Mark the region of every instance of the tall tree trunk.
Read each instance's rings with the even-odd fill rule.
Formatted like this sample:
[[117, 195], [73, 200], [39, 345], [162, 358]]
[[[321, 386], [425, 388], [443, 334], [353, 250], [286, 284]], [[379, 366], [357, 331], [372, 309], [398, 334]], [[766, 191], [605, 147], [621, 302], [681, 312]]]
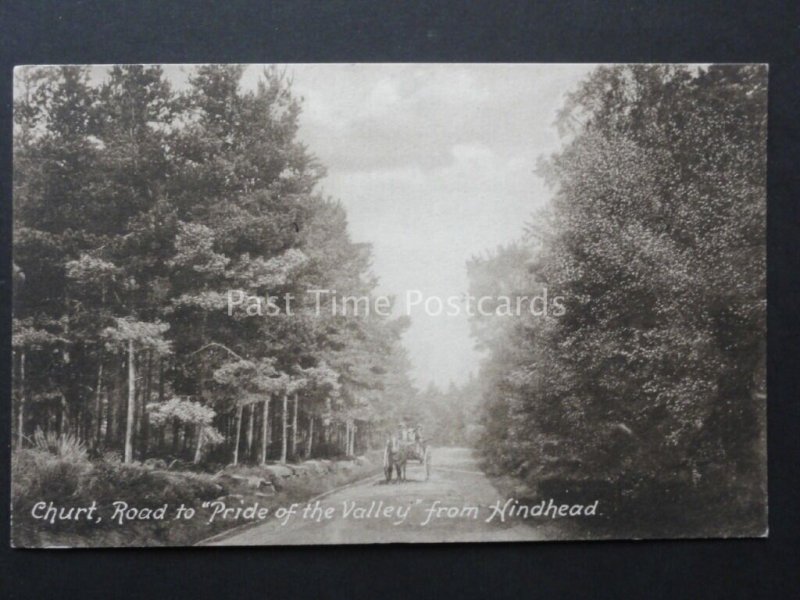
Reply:
[[140, 452], [143, 460], [146, 456], [148, 451], [149, 439], [149, 414], [147, 411], [147, 406], [150, 402], [151, 398], [152, 380], [152, 351], [148, 351], [146, 383], [144, 390], [144, 395], [141, 407], [140, 419], [141, 437], [141, 448]]
[[309, 415], [309, 424], [307, 445], [306, 452], [305, 456], [307, 459], [311, 457], [313, 441], [314, 433], [314, 425], [315, 419], [313, 415]]
[[298, 414], [299, 396], [296, 392], [294, 395], [293, 411], [292, 426], [291, 450], [291, 454], [294, 460], [297, 456], [297, 440], [298, 418]]
[[158, 394], [158, 402], [161, 403], [164, 401], [165, 390], [164, 383], [164, 370], [163, 357], [159, 357], [159, 371]]
[[269, 423], [269, 404], [272, 399], [269, 395], [263, 403], [261, 442], [261, 446], [260, 465], [265, 465], [266, 461], [268, 445]]
[[172, 424], [172, 452], [173, 456], [177, 458], [179, 450], [180, 427], [180, 423], [177, 419], [173, 419]]
[[287, 452], [288, 448], [287, 441], [288, 417], [288, 393], [283, 393], [282, 420], [282, 438], [281, 457], [280, 462], [284, 465], [287, 461]]
[[348, 456], [353, 456], [354, 452], [355, 424], [354, 421], [350, 421], [349, 425], [348, 448]]
[[203, 435], [204, 429], [204, 425], [198, 423], [197, 428], [197, 437], [196, 448], [193, 462], [196, 464], [200, 462], [202, 454]]
[[19, 397], [18, 427], [17, 450], [23, 448], [24, 438], [25, 399], [25, 369], [26, 353], [24, 349], [21, 351], [20, 360]]
[[106, 426], [105, 437], [106, 445], [109, 446], [113, 443], [115, 416], [115, 406], [114, 402], [118, 391], [115, 384], [116, 380], [116, 376], [113, 369], [111, 374], [113, 375], [107, 385], [108, 388], [106, 394]]
[[64, 426], [64, 416], [66, 401], [65, 397], [62, 393], [58, 401], [56, 415], [56, 433], [59, 438], [62, 435]]
[[125, 410], [127, 393], [124, 390], [126, 383], [126, 369], [127, 359], [123, 358], [120, 364], [120, 368], [118, 374], [119, 378], [117, 384], [118, 389], [116, 405], [114, 439], [117, 444], [122, 440], [124, 447], [124, 432], [126, 411]]
[[[159, 360], [158, 400], [159, 404], [162, 404], [164, 400], [164, 374], [163, 357], [159, 356]], [[159, 451], [163, 452], [164, 448], [166, 423], [159, 428], [158, 437], [158, 443]]]
[[239, 451], [239, 447], [241, 435], [242, 416], [243, 410], [243, 405], [238, 405], [236, 412], [235, 435], [235, 441], [233, 455], [233, 464], [234, 466], [238, 465]]
[[247, 443], [247, 452], [248, 460], [252, 460], [253, 456], [254, 423], [256, 415], [256, 408], [254, 403], [251, 403], [248, 407], [248, 420]]
[[132, 339], [128, 341], [128, 397], [127, 416], [125, 438], [124, 463], [130, 463], [133, 459], [133, 434], [135, 414], [135, 396], [136, 392], [135, 381], [134, 348], [134, 343]]
[[102, 400], [103, 374], [103, 363], [102, 356], [101, 354], [99, 361], [97, 381], [95, 403], [95, 424], [94, 447], [99, 448], [101, 444], [102, 426], [102, 411], [103, 407]]

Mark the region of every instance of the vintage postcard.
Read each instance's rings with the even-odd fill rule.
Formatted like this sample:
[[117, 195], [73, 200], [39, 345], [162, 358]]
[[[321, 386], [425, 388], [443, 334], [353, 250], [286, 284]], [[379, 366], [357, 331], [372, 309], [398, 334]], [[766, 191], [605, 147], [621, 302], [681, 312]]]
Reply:
[[360, 544], [766, 536], [766, 184], [767, 66], [754, 64], [432, 64], [122, 65], [17, 66], [14, 75], [13, 239], [12, 544], [17, 547]]

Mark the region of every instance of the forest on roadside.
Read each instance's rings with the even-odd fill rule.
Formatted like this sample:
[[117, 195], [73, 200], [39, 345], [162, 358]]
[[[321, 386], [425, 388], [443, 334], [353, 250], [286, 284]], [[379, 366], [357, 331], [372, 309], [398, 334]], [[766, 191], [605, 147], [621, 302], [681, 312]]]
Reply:
[[[80, 66], [17, 68], [14, 152], [14, 317], [13, 321], [14, 435], [17, 449], [71, 441], [98, 457], [108, 453], [127, 462], [153, 457], [226, 463], [279, 461], [362, 453], [386, 426], [395, 424], [413, 393], [407, 374], [408, 361], [398, 340], [407, 324], [401, 319], [335, 316], [323, 310], [317, 315], [306, 289], [323, 288], [365, 297], [375, 288], [370, 246], [350, 241], [344, 207], [316, 191], [325, 169], [297, 138], [301, 106], [284, 71], [265, 67], [254, 89], [243, 89], [241, 66], [201, 66], [190, 69], [186, 89], [174, 90], [159, 66], [110, 66], [102, 78]], [[228, 290], [256, 296], [295, 294], [294, 310], [269, 317], [226, 312]]]
[[[319, 191], [325, 168], [298, 139], [302, 106], [285, 71], [264, 67], [255, 85], [242, 85], [243, 66], [193, 66], [177, 90], [159, 66], [125, 65], [99, 71], [84, 67], [21, 67], [15, 71], [14, 146], [13, 444], [12, 497], [17, 543], [42, 544], [41, 527], [25, 519], [34, 503], [44, 499], [111, 503], [122, 489], [132, 501], [198, 501], [240, 491], [241, 480], [285, 487], [281, 500], [301, 498], [372, 472], [377, 466], [352, 460], [379, 446], [399, 424], [419, 424], [433, 445], [476, 446], [490, 475], [513, 480], [517, 496], [602, 501], [605, 513], [572, 536], [762, 535], [766, 526], [766, 67], [755, 65], [685, 66], [643, 65], [598, 67], [569, 94], [556, 120], [564, 144], [537, 166], [553, 195], [513, 242], [467, 261], [471, 296], [501, 298], [562, 297], [565, 314], [475, 315], [470, 327], [484, 358], [479, 374], [461, 384], [415, 390], [402, 340], [407, 318], [336, 315], [306, 290], [331, 288], [341, 295], [372, 297], [377, 286], [370, 246], [350, 240], [344, 206]], [[227, 311], [229, 291], [277, 299], [278, 314], [259, 316]], [[194, 542], [208, 530], [138, 530], [140, 543]], [[65, 525], [70, 545], [105, 535], [105, 544], [126, 545], [135, 538]], [[304, 471], [283, 466], [322, 459]], [[326, 459], [347, 459], [341, 472]], [[314, 471], [315, 484], [294, 475]], [[291, 473], [281, 480], [275, 464]], [[293, 296], [292, 311], [280, 302]]]
[[544, 291], [565, 297], [565, 316], [474, 317], [473, 334], [489, 355], [482, 368], [483, 409], [478, 419], [484, 429], [480, 445], [490, 471], [520, 478], [539, 494], [580, 495], [607, 499], [612, 525], [605, 535], [697, 535], [747, 531], [759, 536], [766, 530], [766, 122], [767, 74], [764, 65], [734, 65], [691, 68], [678, 65], [600, 66], [568, 95], [556, 121], [564, 140], [562, 151], [543, 160], [537, 169], [554, 191], [547, 208], [533, 217], [520, 240], [468, 263], [472, 294], [528, 296]]

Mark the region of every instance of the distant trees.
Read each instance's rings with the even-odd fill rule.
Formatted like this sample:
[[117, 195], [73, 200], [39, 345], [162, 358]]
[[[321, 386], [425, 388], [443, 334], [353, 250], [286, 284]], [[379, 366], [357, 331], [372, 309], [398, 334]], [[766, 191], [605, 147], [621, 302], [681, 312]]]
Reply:
[[[367, 446], [370, 429], [391, 416], [392, 407], [380, 405], [384, 398], [413, 394], [398, 344], [405, 323], [388, 319], [313, 315], [307, 288], [336, 289], [339, 293], [370, 295], [376, 281], [369, 271], [370, 247], [350, 241], [344, 208], [314, 191], [325, 170], [297, 139], [300, 107], [283, 72], [265, 68], [253, 90], [241, 89], [242, 66], [199, 66], [190, 73], [186, 90], [175, 92], [159, 67], [129, 65], [110, 68], [99, 83], [82, 66], [18, 69], [14, 151], [15, 244], [14, 347], [16, 440], [21, 446], [36, 429], [75, 436], [97, 451], [120, 451], [125, 461], [166, 454], [199, 460], [210, 451], [219, 460], [264, 462], [270, 457], [288, 460], [313, 453], [352, 453]], [[293, 313], [264, 318], [225, 311], [228, 289], [259, 296], [294, 294]]]
[[482, 398], [481, 380], [471, 376], [468, 380], [459, 385], [452, 383], [444, 390], [432, 383], [424, 390], [419, 393], [419, 415], [415, 420], [423, 427], [423, 436], [432, 443], [438, 446], [458, 446], [471, 447], [475, 445], [483, 431], [480, 416], [480, 409]]
[[568, 97], [557, 121], [566, 139], [563, 151], [543, 161], [539, 170], [555, 191], [551, 207], [536, 217], [521, 242], [469, 264], [474, 293], [534, 294], [544, 288], [565, 297], [566, 314], [561, 317], [475, 318], [474, 332], [491, 354], [482, 374], [490, 390], [486, 396], [483, 450], [491, 463], [538, 483], [548, 477], [607, 479], [631, 490], [634, 479], [671, 480], [672, 488], [715, 490], [715, 494], [734, 493], [752, 514], [762, 517], [765, 482], [765, 281], [766, 71], [761, 66], [714, 66], [693, 71], [680, 66], [600, 66]]

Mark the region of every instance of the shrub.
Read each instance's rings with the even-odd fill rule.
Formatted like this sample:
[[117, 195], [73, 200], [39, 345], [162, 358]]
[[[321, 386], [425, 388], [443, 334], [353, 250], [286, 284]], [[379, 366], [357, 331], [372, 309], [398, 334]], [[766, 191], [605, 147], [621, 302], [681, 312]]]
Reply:
[[216, 498], [226, 491], [208, 475], [162, 471], [141, 465], [101, 461], [91, 462], [77, 458], [82, 453], [74, 453], [68, 458], [56, 454], [50, 450], [28, 449], [16, 452], [12, 459], [12, 485], [13, 537], [15, 544], [36, 546], [56, 540], [57, 544], [83, 545], [91, 539], [103, 539], [114, 545], [124, 545], [137, 542], [167, 543], [171, 541], [169, 523], [145, 522], [131, 524], [124, 529], [125, 537], [117, 539], [121, 530], [106, 518], [100, 524], [81, 521], [57, 521], [53, 524], [34, 520], [30, 511], [37, 502], [51, 502], [60, 507], [89, 506], [95, 500], [101, 513], [108, 515], [113, 503], [121, 500], [132, 506], [154, 508], [166, 503], [174, 507], [180, 504], [195, 505], [203, 500]]
[[[36, 502], [54, 502], [65, 506], [81, 505], [85, 502], [81, 496], [82, 481], [85, 474], [91, 470], [92, 466], [88, 461], [72, 457], [66, 458], [49, 451], [36, 449], [17, 450], [12, 457], [11, 466], [12, 491], [11, 504], [14, 525], [13, 538], [16, 544], [21, 545], [38, 539], [38, 531], [41, 525], [32, 521], [31, 510]], [[51, 528], [57, 530], [69, 527], [69, 522], [59, 522]]]
[[37, 428], [33, 436], [34, 448], [42, 452], [46, 452], [72, 462], [82, 462], [86, 460], [87, 456], [87, 450], [85, 445], [75, 436], [70, 433], [59, 435], [54, 432], [44, 433], [41, 428]]
[[31, 503], [43, 500], [67, 499], [74, 496], [79, 490], [81, 479], [84, 473], [91, 469], [91, 464], [84, 460], [76, 460], [69, 458], [65, 458], [37, 450], [19, 450], [12, 458], [12, 503], [24, 502], [29, 499]]

